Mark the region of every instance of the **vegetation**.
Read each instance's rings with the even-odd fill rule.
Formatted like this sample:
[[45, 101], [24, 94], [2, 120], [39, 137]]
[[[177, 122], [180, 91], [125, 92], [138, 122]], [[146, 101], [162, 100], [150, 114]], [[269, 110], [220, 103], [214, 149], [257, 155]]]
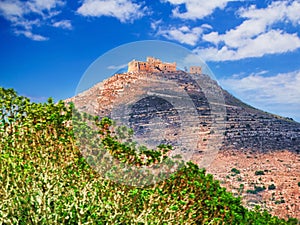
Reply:
[[260, 171], [255, 171], [255, 175], [265, 175], [264, 171], [258, 170]]
[[285, 203], [285, 201], [282, 197], [282, 199], [278, 200], [275, 201], [275, 204], [280, 204]]
[[272, 184], [268, 186], [268, 190], [275, 190], [276, 188], [277, 187], [273, 184]]
[[236, 175], [236, 174], [240, 174], [240, 170], [236, 169], [237, 168], [232, 168], [231, 171], [233, 173]]
[[[168, 146], [158, 146], [158, 150], [139, 149], [130, 139], [131, 131], [125, 128], [118, 128], [113, 126], [113, 122], [107, 118], [101, 120], [85, 114], [81, 116], [72, 105], [67, 106], [61, 101], [55, 104], [51, 98], [44, 104], [31, 103], [28, 98], [18, 96], [14, 90], [0, 88], [0, 224], [173, 224], [297, 224], [297, 220], [293, 219], [286, 221], [270, 215], [266, 211], [262, 212], [258, 209], [251, 211], [241, 206], [241, 198], [236, 198], [219, 185], [219, 182], [213, 179], [212, 175], [206, 174], [204, 169], [199, 169], [194, 163], [187, 163], [166, 179], [146, 187], [126, 186], [100, 176], [110, 171], [109, 163], [97, 166], [97, 159], [108, 153], [119, 160], [137, 167], [158, 165], [165, 161], [167, 166], [172, 165], [173, 159], [169, 159], [165, 154], [172, 149]], [[84, 157], [85, 151], [81, 152], [79, 147], [87, 147], [86, 151], [91, 158]], [[89, 129], [90, 125], [87, 121], [92, 121], [99, 130]]]
[[254, 190], [247, 190], [247, 193], [253, 194], [257, 194], [257, 193], [265, 190], [266, 189], [265, 186], [260, 187], [262, 186], [256, 186], [255, 185]]

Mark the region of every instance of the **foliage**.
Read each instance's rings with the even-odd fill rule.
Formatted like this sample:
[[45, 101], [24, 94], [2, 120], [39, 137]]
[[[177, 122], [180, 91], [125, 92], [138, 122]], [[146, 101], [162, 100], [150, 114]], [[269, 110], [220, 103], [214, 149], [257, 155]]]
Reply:
[[240, 174], [240, 170], [236, 169], [237, 168], [233, 168], [232, 167], [231, 172], [235, 174]]
[[260, 187], [262, 186], [256, 186], [255, 185], [254, 190], [247, 190], [247, 193], [256, 194], [259, 192], [264, 191], [266, 189], [265, 186]]
[[264, 171], [258, 170], [260, 171], [255, 171], [255, 175], [265, 175]]
[[268, 186], [268, 190], [275, 190], [276, 188], [277, 187], [273, 184], [272, 184]]
[[285, 203], [285, 201], [282, 197], [280, 200], [276, 200], [275, 203], [276, 204], [280, 204]]
[[[97, 173], [92, 164], [88, 163], [78, 146], [78, 140], [73, 133], [78, 132], [82, 144], [86, 143], [90, 151], [101, 148], [94, 156], [102, 156], [104, 150], [129, 164], [150, 166], [165, 160], [166, 153], [170, 150], [170, 146], [159, 146], [157, 151], [143, 149], [139, 152], [131, 152], [136, 147], [128, 148], [135, 143], [129, 141], [131, 131], [126, 129], [118, 135], [118, 128], [113, 128], [113, 122], [107, 118], [101, 119], [87, 115], [81, 115], [75, 110], [73, 105], [66, 106], [62, 101], [55, 104], [51, 98], [44, 104], [31, 103], [28, 98], [18, 96], [13, 89], [0, 89], [0, 224], [170, 224], [293, 224], [297, 224], [297, 220], [293, 219], [286, 221], [272, 216], [265, 211], [250, 211], [242, 206], [240, 198], [236, 198], [219, 185], [218, 181], [191, 162], [180, 168], [168, 178], [156, 184], [142, 188], [121, 185], [104, 178]], [[86, 121], [95, 121], [99, 129], [95, 131], [89, 127]], [[121, 135], [125, 143], [117, 143]], [[75, 120], [71, 123], [74, 113], [78, 115]], [[141, 155], [146, 155], [147, 160], [142, 161]]]

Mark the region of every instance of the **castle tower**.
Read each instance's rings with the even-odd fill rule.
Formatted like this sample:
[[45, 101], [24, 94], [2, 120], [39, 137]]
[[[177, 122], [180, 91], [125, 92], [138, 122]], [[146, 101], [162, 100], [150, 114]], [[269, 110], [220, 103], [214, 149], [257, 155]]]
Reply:
[[192, 74], [202, 74], [202, 67], [200, 66], [190, 66], [190, 70], [189, 73]]
[[133, 60], [132, 61], [128, 63], [128, 72], [135, 72], [139, 71], [139, 61]]

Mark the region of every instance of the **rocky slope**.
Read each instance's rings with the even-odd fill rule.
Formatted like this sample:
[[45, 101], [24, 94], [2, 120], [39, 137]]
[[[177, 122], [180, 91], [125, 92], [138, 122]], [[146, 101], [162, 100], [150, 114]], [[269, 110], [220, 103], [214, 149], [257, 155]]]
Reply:
[[[289, 150], [300, 153], [300, 124], [291, 120], [256, 109], [242, 102], [221, 88], [224, 101], [218, 104], [224, 104], [224, 114], [220, 116], [222, 125], [218, 127], [222, 132], [223, 140], [222, 149], [238, 150], [245, 149], [262, 152], [278, 150]], [[149, 99], [143, 102], [139, 101], [145, 93], [146, 88], [150, 90], [154, 82], [148, 82], [152, 79], [150, 73], [131, 73], [117, 74], [110, 78], [102, 82], [97, 84], [88, 90], [66, 101], [73, 101], [77, 107], [86, 112], [102, 116], [107, 115], [111, 115], [112, 111], [120, 104], [127, 104], [129, 98], [137, 100], [133, 108], [135, 117], [143, 117], [143, 121], [148, 121], [146, 117], [152, 112], [160, 113], [170, 111], [170, 107], [161, 103], [158, 98]], [[199, 125], [200, 130], [204, 132], [212, 130], [212, 105], [207, 98], [207, 94], [203, 90], [199, 90], [199, 86], [192, 78], [182, 71], [177, 71], [170, 73], [158, 73], [154, 74], [156, 79], [166, 80], [170, 83], [176, 81], [177, 88], [184, 91], [188, 94], [186, 98], [190, 98], [197, 109], [198, 117], [196, 121]], [[199, 80], [204, 83], [214, 83], [208, 76], [202, 75], [197, 75]], [[149, 105], [161, 105], [161, 109], [156, 109], [144, 106], [150, 102], [153, 102]], [[169, 112], [169, 118], [173, 117], [175, 121], [180, 119], [174, 113]], [[176, 97], [182, 94], [178, 90], [177, 93], [171, 93]], [[172, 128], [176, 127], [176, 123], [174, 123]]]
[[[66, 102], [74, 102], [77, 108], [94, 115], [118, 117], [127, 116], [126, 120], [130, 126], [134, 128], [135, 132], [146, 139], [154, 135], [176, 146], [180, 137], [184, 137], [183, 144], [190, 150], [194, 150], [191, 160], [198, 163], [203, 159], [203, 153], [212, 151], [212, 146], [220, 149], [212, 159], [206, 164], [208, 171], [216, 176], [226, 188], [243, 197], [246, 206], [259, 205], [274, 214], [284, 218], [293, 217], [300, 218], [300, 188], [298, 184], [300, 175], [300, 124], [291, 120], [256, 109], [242, 102], [221, 88], [206, 75], [191, 76], [182, 71], [178, 71], [170, 73], [148, 73], [142, 72], [117, 74], [74, 97], [66, 100]], [[191, 115], [186, 125], [182, 126], [184, 115]], [[124, 105], [130, 108], [131, 112], [126, 114]], [[255, 175], [256, 171], [264, 171], [264, 175]], [[235, 168], [241, 172], [236, 174], [230, 170]], [[153, 127], [158, 128], [158, 133], [151, 131]], [[275, 184], [275, 189], [269, 188], [271, 184]], [[152, 144], [145, 140], [145, 144]], [[261, 187], [259, 191], [254, 190]]]

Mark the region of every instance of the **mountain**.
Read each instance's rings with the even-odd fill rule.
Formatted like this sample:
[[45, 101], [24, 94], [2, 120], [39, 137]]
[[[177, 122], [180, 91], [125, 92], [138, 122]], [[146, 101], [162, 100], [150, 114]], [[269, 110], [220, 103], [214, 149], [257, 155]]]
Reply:
[[[93, 115], [108, 116], [118, 120], [123, 118], [124, 124], [132, 127], [141, 143], [151, 146], [159, 141], [163, 140], [175, 146], [187, 147], [180, 152], [192, 151], [189, 159], [199, 164], [207, 159], [206, 169], [220, 180], [222, 185], [231, 191], [237, 196], [243, 196], [245, 206], [252, 208], [257, 204], [266, 209], [271, 213], [286, 218], [293, 217], [300, 218], [300, 193], [299, 189], [300, 165], [300, 124], [290, 119], [264, 112], [241, 101], [223, 89], [213, 80], [209, 76], [202, 74], [192, 74], [182, 71], [136, 71], [117, 74], [95, 85], [91, 88], [65, 101], [73, 102], [78, 109]], [[263, 171], [264, 175], [257, 175], [257, 171]], [[237, 174], [231, 171], [239, 170]], [[268, 187], [274, 185], [274, 189]], [[218, 147], [219, 151], [213, 149]], [[177, 143], [180, 137], [181, 142]]]
[[[173, 116], [176, 120], [180, 120], [180, 117], [175, 118], [173, 114], [167, 111], [171, 108], [162, 102], [162, 98], [157, 98], [157, 94], [151, 97], [151, 94], [147, 94], [148, 100], [145, 97], [145, 92], [157, 88], [151, 86], [159, 79], [167, 83], [176, 83], [178, 91], [173, 89], [173, 93], [169, 94], [176, 98], [181, 95], [182, 89], [188, 94], [186, 98], [190, 98], [197, 109], [199, 126], [202, 132], [212, 130], [212, 102], [207, 99], [207, 97], [190, 75], [183, 71], [173, 71], [171, 72], [156, 72], [152, 73], [142, 72], [115, 74], [115, 75], [72, 98], [68, 99], [67, 102], [72, 101], [79, 109], [92, 114], [102, 116], [108, 116], [112, 114], [113, 109], [123, 104], [127, 104], [129, 100], [137, 99], [134, 105], [131, 101], [131, 107], [135, 116], [135, 122], [130, 124], [140, 124], [142, 119], [146, 124], [151, 118], [146, 119], [147, 115], [154, 112], [159, 113], [169, 113], [169, 117]], [[300, 124], [290, 119], [271, 114], [252, 107], [241, 101], [216, 84], [209, 76], [201, 74], [197, 75], [197, 79], [206, 84], [210, 83], [221, 90], [223, 101], [218, 100], [224, 113], [220, 116], [223, 121], [219, 122], [218, 128], [222, 130], [223, 139], [221, 149], [226, 150], [235, 150], [248, 149], [252, 151], [264, 152], [278, 150], [289, 150], [298, 153], [300, 152]], [[146, 106], [150, 101], [152, 106], [160, 105], [161, 109], [155, 109]], [[176, 127], [176, 123], [169, 127], [173, 129]], [[142, 103], [140, 99], [144, 99]], [[163, 85], [160, 82], [159, 86]], [[139, 122], [137, 117], [140, 118]]]

